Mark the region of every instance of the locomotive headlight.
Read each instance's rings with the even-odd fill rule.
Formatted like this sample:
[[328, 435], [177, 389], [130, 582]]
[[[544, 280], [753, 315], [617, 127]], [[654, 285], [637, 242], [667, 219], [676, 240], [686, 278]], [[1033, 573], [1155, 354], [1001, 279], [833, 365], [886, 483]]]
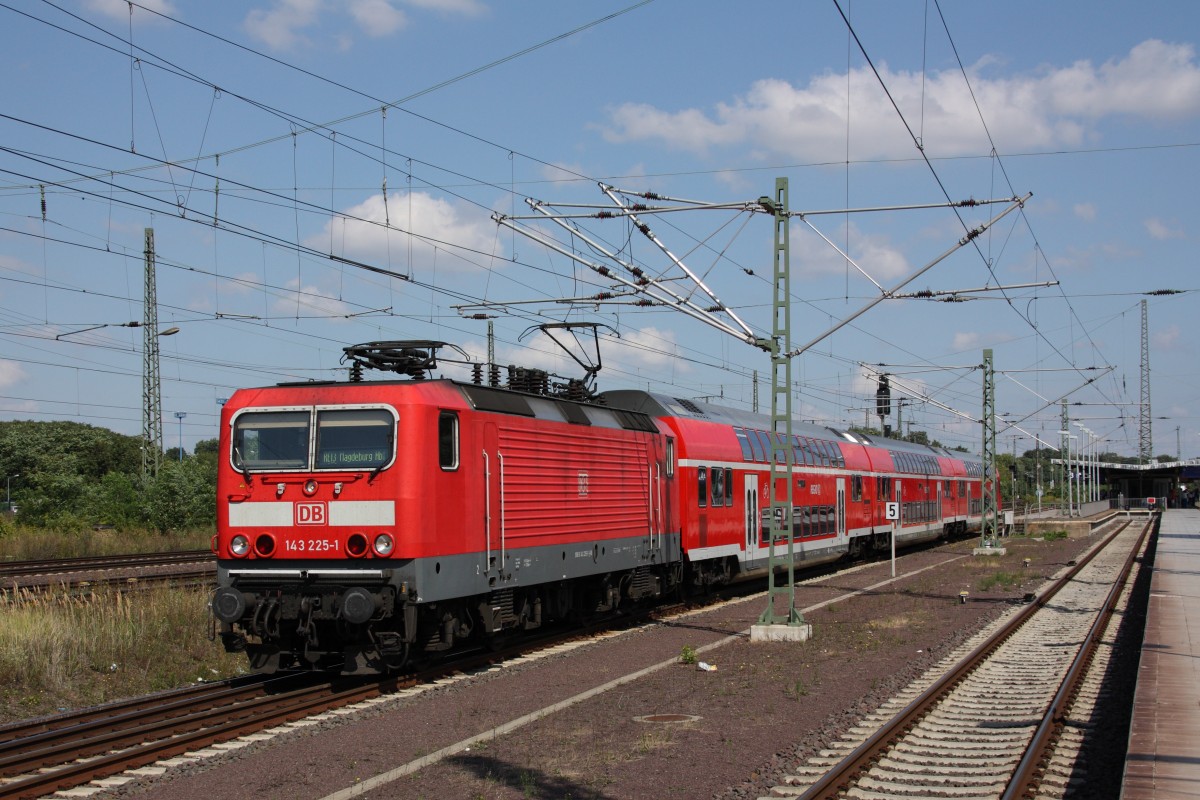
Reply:
[[310, 479], [303, 486], [304, 495], [311, 496], [316, 493], [318, 486], [317, 481]]
[[230, 551], [236, 556], [243, 557], [249, 552], [250, 546], [249, 539], [245, 536], [240, 534], [233, 537], [230, 543]]
[[381, 556], [386, 556], [390, 555], [394, 547], [394, 539], [390, 534], [382, 533], [375, 537], [374, 544], [374, 548], [377, 554]]

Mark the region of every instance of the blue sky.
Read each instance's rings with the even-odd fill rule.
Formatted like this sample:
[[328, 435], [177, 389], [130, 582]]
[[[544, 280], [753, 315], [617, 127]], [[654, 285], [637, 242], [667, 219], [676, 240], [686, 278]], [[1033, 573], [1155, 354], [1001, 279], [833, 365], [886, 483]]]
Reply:
[[[1025, 451], [1036, 434], [1058, 444], [1060, 397], [1111, 452], [1137, 454], [1142, 299], [1149, 311], [1153, 454], [1200, 455], [1200, 369], [1194, 352], [1196, 175], [1200, 172], [1200, 7], [1192, 3], [1009, 2], [999, 6], [948, 0], [874, 0], [746, 4], [674, 0], [578, 3], [465, 0], [294, 0], [224, 4], [161, 0], [17, 0], [0, 8], [0, 419], [71, 419], [136, 435], [141, 429], [142, 331], [122, 325], [142, 319], [143, 229], [155, 229], [160, 327], [181, 330], [160, 340], [165, 446], [215, 437], [220, 400], [240, 386], [343, 377], [342, 346], [375, 340], [440, 339], [486, 357], [486, 314], [493, 318], [497, 362], [579, 372], [534, 325], [569, 321], [602, 323], [600, 389], [638, 387], [742, 407], [769, 406], [769, 357], [739, 337], [659, 303], [561, 301], [612, 291], [617, 285], [584, 264], [635, 265], [678, 297], [697, 297], [678, 266], [625, 219], [575, 219], [576, 235], [549, 219], [516, 223], [578, 257], [574, 260], [492, 219], [529, 213], [526, 197], [562, 213], [580, 204], [615, 207], [598, 184], [712, 204], [750, 204], [788, 178], [791, 221], [792, 345], [819, 341], [792, 362], [797, 414], [829, 424], [861, 423], [879, 371], [893, 375], [894, 397], [908, 396], [904, 420], [945, 443], [978, 449], [982, 350], [994, 350], [998, 409], [1022, 428], [1001, 430], [999, 449]], [[754, 337], [771, 330], [772, 218], [735, 208], [646, 215], [647, 228], [711, 293]], [[1008, 208], [1005, 203], [950, 209], [946, 202], [1019, 197], [1033, 196], [960, 249], [965, 233]], [[961, 302], [890, 298], [858, 312], [906, 281], [902, 291], [960, 292]]]

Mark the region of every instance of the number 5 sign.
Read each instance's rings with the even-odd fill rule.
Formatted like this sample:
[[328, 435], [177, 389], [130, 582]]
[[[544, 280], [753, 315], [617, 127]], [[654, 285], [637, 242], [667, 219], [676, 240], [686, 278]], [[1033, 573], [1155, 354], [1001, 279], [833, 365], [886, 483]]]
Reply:
[[900, 504], [897, 502], [886, 502], [885, 507], [885, 519], [894, 521], [899, 519], [900, 515]]

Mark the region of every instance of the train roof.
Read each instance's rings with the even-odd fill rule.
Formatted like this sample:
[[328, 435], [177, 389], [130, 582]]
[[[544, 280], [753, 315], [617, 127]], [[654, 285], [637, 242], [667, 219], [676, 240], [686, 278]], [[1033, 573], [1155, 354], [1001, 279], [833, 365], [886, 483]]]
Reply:
[[[646, 413], [652, 416], [667, 416], [706, 421], [759, 430], [770, 430], [771, 423], [768, 415], [663, 394], [637, 390], [611, 390], [601, 393], [601, 398], [609, 405]], [[908, 452], [970, 460], [977, 459], [974, 455], [907, 441], [849, 431], [802, 421], [793, 420], [793, 433], [800, 436], [868, 445], [895, 452]]]
[[[594, 401], [580, 401], [443, 378], [430, 378], [427, 382], [445, 382], [457, 386], [477, 409], [528, 416], [539, 416], [529, 403], [529, 399], [549, 400], [564, 412], [565, 419], [582, 421], [581, 414], [573, 409], [584, 404], [624, 410], [653, 417], [673, 417], [703, 421], [758, 430], [769, 430], [771, 426], [770, 415], [642, 390], [610, 390], [600, 393]], [[799, 436], [871, 446], [894, 452], [906, 452], [976, 461], [977, 455], [937, 447], [794, 420], [793, 433]], [[281, 383], [277, 387], [294, 387], [388, 385], [421, 383], [408, 378], [361, 382], [319, 381]], [[653, 430], [653, 425], [628, 417], [620, 419], [620, 427], [642, 430]]]

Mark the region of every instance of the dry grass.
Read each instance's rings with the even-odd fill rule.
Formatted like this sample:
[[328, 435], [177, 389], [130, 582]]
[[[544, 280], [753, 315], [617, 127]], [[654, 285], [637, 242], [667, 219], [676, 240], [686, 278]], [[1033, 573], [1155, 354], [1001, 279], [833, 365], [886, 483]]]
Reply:
[[95, 530], [58, 530], [26, 527], [5, 522], [0, 525], [0, 560], [35, 560], [53, 558], [115, 555], [119, 554], [204, 549], [209, 547], [214, 529], [200, 529], [164, 535], [146, 531], [121, 531], [113, 529]]
[[237, 674], [245, 670], [245, 660], [225, 653], [219, 643], [209, 642], [208, 590], [164, 588], [137, 591], [99, 590], [83, 595], [0, 595], [0, 672], [5, 678], [0, 694], [0, 722], [21, 719]]

